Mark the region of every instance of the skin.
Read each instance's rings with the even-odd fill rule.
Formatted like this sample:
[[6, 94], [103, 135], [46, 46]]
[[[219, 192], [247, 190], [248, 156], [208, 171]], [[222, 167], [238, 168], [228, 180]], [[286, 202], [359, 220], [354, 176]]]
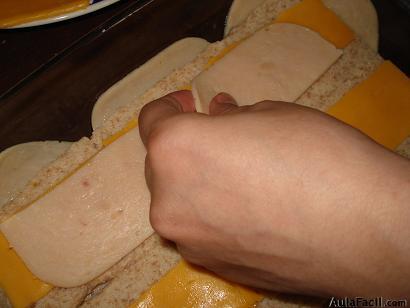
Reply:
[[146, 105], [140, 113], [139, 123], [141, 137], [147, 149], [146, 166], [146, 179], [152, 196], [150, 218], [153, 228], [163, 237], [176, 243], [182, 256], [190, 262], [201, 265], [227, 279], [258, 288], [283, 292], [324, 296], [347, 296], [408, 298], [410, 291], [410, 197], [410, 162], [381, 146], [357, 130], [319, 111], [289, 103], [267, 101], [248, 106], [238, 107], [232, 96], [221, 93], [210, 102], [210, 115], [196, 113], [192, 96], [189, 91], [178, 91]]

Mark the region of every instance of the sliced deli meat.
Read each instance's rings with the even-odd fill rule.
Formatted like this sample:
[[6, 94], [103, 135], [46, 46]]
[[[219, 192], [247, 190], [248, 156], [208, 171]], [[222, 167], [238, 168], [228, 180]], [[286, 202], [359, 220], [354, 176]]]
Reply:
[[145, 182], [144, 172], [145, 150], [139, 136], [138, 129], [133, 129], [105, 148], [74, 173], [39, 199], [1, 224], [0, 229], [6, 237], [10, 245], [18, 254], [36, 277], [55, 286], [72, 287], [86, 283], [104, 272], [153, 233], [149, 220], [150, 195]]
[[275, 23], [259, 31], [244, 41], [195, 78], [192, 85], [197, 111], [208, 113], [208, 106], [212, 98], [217, 94], [221, 92], [229, 93], [237, 100], [239, 105], [247, 105], [264, 100], [276, 100], [293, 102], [312, 84], [338, 59], [342, 52], [316, 33], [306, 28], [297, 25], [284, 23]]

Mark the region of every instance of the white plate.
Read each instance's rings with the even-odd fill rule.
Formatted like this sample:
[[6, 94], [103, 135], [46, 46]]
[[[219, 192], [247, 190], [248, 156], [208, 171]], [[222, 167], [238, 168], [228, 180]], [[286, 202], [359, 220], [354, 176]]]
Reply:
[[90, 4], [87, 8], [62, 15], [52, 17], [31, 22], [18, 25], [9, 28], [22, 28], [42, 25], [59, 22], [62, 21], [70, 19], [90, 13], [103, 8], [107, 6], [117, 2], [121, 0], [103, 0], [93, 4]]

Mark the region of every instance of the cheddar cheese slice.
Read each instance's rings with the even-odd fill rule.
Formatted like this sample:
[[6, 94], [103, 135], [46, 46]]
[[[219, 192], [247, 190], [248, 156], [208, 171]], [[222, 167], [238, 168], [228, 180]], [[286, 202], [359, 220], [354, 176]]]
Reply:
[[380, 66], [368, 79], [355, 87], [340, 99], [341, 100], [329, 108], [328, 113], [333, 116], [343, 121], [360, 130], [372, 138], [379, 143], [391, 149], [397, 148], [410, 134], [410, 79], [389, 61], [385, 61]]
[[279, 23], [283, 22], [296, 24], [311, 29], [319, 34], [328, 41], [338, 48], [345, 48], [354, 38], [354, 33], [335, 13], [324, 5], [321, 0], [303, 0], [303, 1], [291, 8], [283, 12], [275, 19], [274, 23]]
[[89, 0], [13, 0], [0, 0], [0, 28], [5, 28], [14, 26], [25, 23], [69, 13], [78, 10], [86, 8], [89, 4]]
[[127, 123], [124, 128], [112, 135], [104, 139], [103, 142], [104, 147], [108, 146], [109, 145], [127, 133], [133, 129], [137, 127], [138, 122], [137, 119], [133, 119]]
[[228, 54], [242, 42], [243, 41], [239, 41], [231, 44], [226, 47], [220, 52], [216, 55], [212, 57], [211, 58], [207, 63], [204, 69], [208, 69]]
[[167, 307], [190, 308], [199, 308], [203, 307], [212, 308], [221, 308], [225, 307], [238, 308], [247, 308], [253, 306], [263, 298], [260, 294], [244, 287], [224, 280], [201, 268], [191, 265], [182, 260], [178, 265], [169, 272], [158, 282], [153, 285], [149, 290], [142, 294], [140, 298], [130, 305], [130, 308], [152, 308]]
[[14, 308], [22, 308], [30, 306], [48, 293], [53, 287], [41, 281], [30, 272], [20, 258], [10, 246], [5, 237], [0, 233], [0, 281], [0, 286], [7, 294]]

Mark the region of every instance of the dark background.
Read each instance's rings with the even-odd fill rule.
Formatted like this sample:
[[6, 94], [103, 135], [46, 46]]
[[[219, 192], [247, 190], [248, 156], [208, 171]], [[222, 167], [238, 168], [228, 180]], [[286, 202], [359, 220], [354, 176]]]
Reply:
[[[225, 19], [232, 0], [124, 0], [99, 11], [64, 22], [31, 28], [11, 30], [0, 30], [0, 151], [10, 146], [24, 142], [42, 140], [59, 140], [74, 141], [91, 134], [91, 113], [93, 105], [99, 96], [114, 83], [173, 42], [185, 37], [194, 36], [202, 37], [211, 42], [222, 38]], [[393, 61], [401, 70], [410, 76], [410, 13], [393, 0], [372, 0], [378, 12], [380, 37], [379, 52], [385, 58]]]

